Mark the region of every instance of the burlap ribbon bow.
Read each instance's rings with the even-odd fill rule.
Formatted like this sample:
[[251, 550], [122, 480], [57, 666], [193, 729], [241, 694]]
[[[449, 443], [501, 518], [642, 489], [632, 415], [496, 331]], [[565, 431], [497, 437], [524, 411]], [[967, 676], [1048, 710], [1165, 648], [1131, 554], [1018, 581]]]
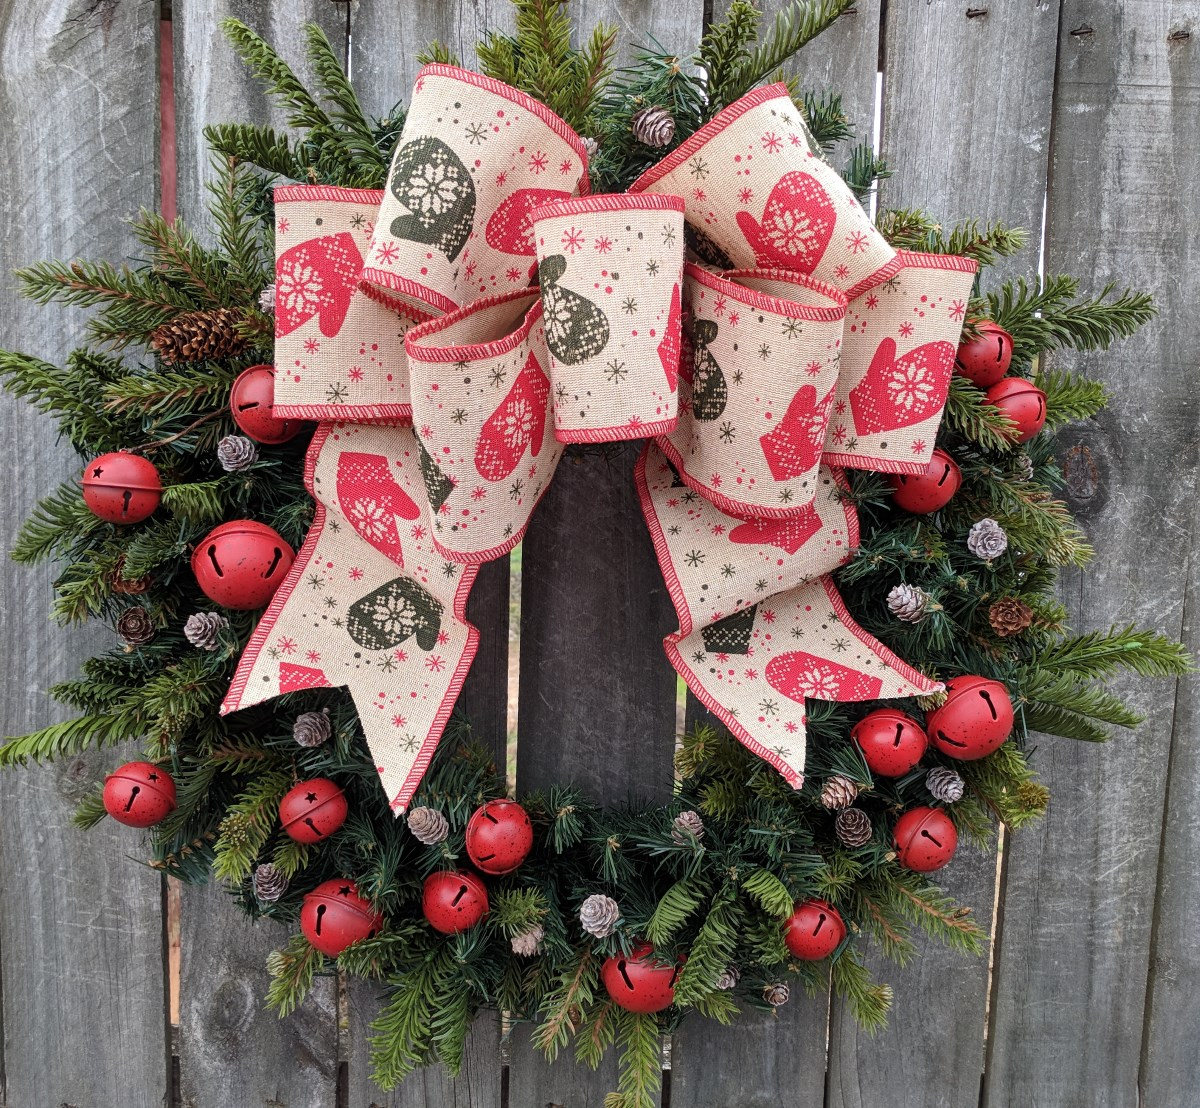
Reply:
[[[294, 185], [276, 189], [276, 413], [322, 420], [307, 456], [306, 482], [317, 503], [316, 520], [292, 569], [254, 633], [222, 708], [225, 713], [296, 689], [348, 686], [393, 810], [402, 811], [418, 786], [473, 659], [478, 634], [464, 616], [477, 566], [518, 544], [567, 442], [649, 438], [635, 471], [644, 513], [681, 626], [664, 645], [691, 690], [747, 745], [798, 787], [803, 782], [805, 698], [855, 700], [911, 696], [939, 689], [853, 622], [828, 576], [858, 543], [855, 510], [839, 493], [843, 467], [923, 473], [933, 450], [975, 266], [965, 258], [897, 253], [884, 241], [843, 181], [809, 147], [799, 114], [782, 84], [757, 90], [724, 111], [621, 195], [588, 196], [587, 155], [582, 140], [543, 105], [495, 80], [434, 64], [420, 73], [385, 192]], [[707, 264], [685, 261], [684, 221], [703, 245]]]

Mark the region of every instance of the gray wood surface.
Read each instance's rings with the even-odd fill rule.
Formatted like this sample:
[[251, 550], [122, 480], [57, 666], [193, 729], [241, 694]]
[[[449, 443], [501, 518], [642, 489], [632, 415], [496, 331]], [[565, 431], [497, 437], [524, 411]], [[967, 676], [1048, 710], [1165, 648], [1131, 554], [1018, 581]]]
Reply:
[[[6, 898], [0, 917], [2, 1028], [0, 1103], [13, 1106], [122, 1104], [147, 1108], [161, 1104], [169, 1088], [162, 881], [141, 864], [141, 835], [109, 821], [85, 836], [69, 824], [76, 801], [132, 751], [116, 749], [70, 758], [45, 768], [0, 773], [0, 885]], [[49, 257], [121, 258], [133, 249], [133, 240], [116, 216], [156, 203], [157, 117], [156, 74], [158, 7], [154, 3], [30, 5], [0, 2], [0, 107], [8, 139], [0, 171], [0, 285], [0, 345], [52, 360], [66, 354], [81, 334], [82, 315], [18, 300], [7, 274], [14, 267]], [[49, 623], [51, 568], [31, 569], [0, 560], [0, 635], [6, 647], [5, 679], [0, 688], [0, 717], [5, 735], [25, 733], [63, 716], [46, 695], [48, 685], [75, 675], [81, 660], [112, 642], [111, 632], [99, 627], [66, 631]], [[7, 395], [0, 399], [0, 444], [8, 492], [0, 540], [6, 552], [32, 503], [81, 470], [79, 458], [56, 439], [51, 423]], [[69, 119], [69, 128], [54, 127], [50, 112]]]
[[[1076, 434], [1074, 505], [1099, 552], [1089, 571], [1066, 578], [1062, 592], [1076, 627], [1084, 629], [1131, 621], [1195, 640], [1184, 602], [1195, 538], [1197, 458], [1196, 369], [1200, 356], [1194, 315], [1199, 286], [1193, 262], [1200, 239], [1200, 194], [1197, 190], [1197, 4], [1124, 1], [1101, 6], [1071, 1], [1063, 4], [1047, 237], [1047, 271], [1085, 273], [1095, 288], [1109, 280], [1157, 290], [1162, 315], [1112, 356], [1053, 358], [1052, 364], [1073, 364], [1106, 381], [1115, 398], [1103, 414]], [[1122, 677], [1111, 686], [1149, 717], [1136, 734], [1097, 748], [1046, 737], [1036, 760], [1054, 792], [1048, 817], [1012, 840], [999, 948], [986, 1093], [988, 1105], [1169, 1105], [1194, 1103], [1197, 1030], [1194, 934], [1181, 929], [1196, 911], [1194, 731], [1195, 683], [1189, 681], [1172, 728], [1176, 690], [1169, 683]], [[1170, 819], [1162, 821], [1168, 766], [1172, 772]], [[1148, 977], [1154, 981], [1153, 1002], [1145, 1025]], [[1161, 873], [1163, 891], [1156, 908], [1155, 883]], [[1169, 37], [1191, 27], [1191, 39]]]

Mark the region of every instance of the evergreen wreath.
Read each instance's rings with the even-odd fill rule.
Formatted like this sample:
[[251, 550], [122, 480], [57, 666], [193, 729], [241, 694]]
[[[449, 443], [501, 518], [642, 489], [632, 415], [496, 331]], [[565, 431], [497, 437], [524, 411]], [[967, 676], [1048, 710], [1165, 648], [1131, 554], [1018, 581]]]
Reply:
[[[920, 805], [947, 812], [959, 834], [988, 845], [998, 821], [1015, 830], [1044, 812], [1050, 796], [1031, 766], [1031, 731], [1092, 742], [1139, 720], [1103, 683], [1118, 670], [1166, 678], [1191, 665], [1180, 645], [1133, 627], [1073, 634], [1053, 589], [1060, 566], [1085, 566], [1092, 550], [1055, 491], [1062, 483], [1052, 431], [1098, 413], [1107, 397], [1100, 383], [1050, 367], [1055, 350], [1103, 350], [1153, 316], [1148, 294], [1107, 288], [1085, 297], [1071, 276], [1005, 282], [971, 299], [967, 320], [989, 321], [1012, 336], [1012, 374], [1033, 380], [1046, 396], [1046, 432], [1017, 447], [1009, 419], [964, 376], [954, 376], [938, 442], [962, 470], [962, 489], [935, 515], [900, 510], [885, 477], [852, 472], [848, 492], [861, 518], [861, 546], [835, 577], [856, 620], [926, 674], [978, 674], [1004, 683], [1017, 710], [1012, 738], [982, 760], [958, 761], [933, 749], [899, 777], [874, 775], [850, 731], [868, 706], [810, 701], [808, 781], [797, 791], [725, 732], [700, 725], [679, 740], [675, 794], [666, 805], [602, 808], [568, 785], [520, 797], [534, 827], [533, 850], [515, 872], [489, 879], [490, 913], [480, 925], [447, 937], [421, 917], [424, 879], [461, 864], [468, 821], [480, 804], [505, 795], [505, 776], [455, 718], [404, 822], [387, 808], [350, 699], [341, 690], [305, 690], [221, 719], [216, 710], [256, 620], [247, 612], [212, 613], [187, 564], [192, 547], [217, 522], [242, 517], [264, 521], [298, 548], [314, 513], [302, 482], [304, 441], [259, 448], [230, 436], [229, 391], [240, 370], [272, 358], [273, 319], [259, 297], [273, 279], [273, 179], [381, 189], [405, 112], [368, 120], [321, 29], [306, 29], [319, 94], [310, 94], [268, 44], [239, 21], [224, 26], [245, 62], [287, 111], [295, 136], [248, 124], [213, 125], [212, 248], [181, 225], [144, 211], [131, 224], [146, 254], [132, 266], [83, 261], [37, 263], [17, 275], [32, 300], [95, 308], [87, 342], [60, 367], [21, 353], [0, 353], [6, 387], [55, 419], [81, 457], [126, 449], [153, 461], [163, 478], [161, 509], [134, 526], [116, 527], [92, 514], [74, 480], [44, 498], [25, 523], [12, 554], [19, 562], [59, 561], [52, 615], [66, 627], [93, 618], [115, 623], [127, 644], [94, 657], [51, 693], [79, 715], [0, 745], [0, 765], [48, 760], [141, 737], [147, 761], [167, 769], [177, 786], [176, 805], [148, 835], [152, 865], [187, 882], [221, 879], [250, 914], [296, 923], [306, 894], [326, 880], [352, 881], [386, 925], [338, 954], [338, 968], [382, 983], [385, 999], [371, 1048], [376, 1080], [386, 1088], [435, 1059], [457, 1072], [473, 1015], [484, 1006], [536, 1024], [533, 1042], [551, 1058], [570, 1046], [591, 1067], [616, 1043], [623, 1063], [612, 1105], [649, 1105], [659, 1082], [658, 1037], [690, 1012], [726, 1023], [742, 1008], [782, 1004], [790, 981], [821, 989], [828, 976], [865, 1028], [883, 1024], [891, 993], [865, 970], [858, 944], [867, 936], [900, 963], [912, 954], [914, 926], [960, 950], [980, 952], [985, 935], [925, 874], [900, 864], [891, 831], [899, 815]], [[483, 73], [530, 93], [595, 142], [594, 191], [617, 191], [765, 78], [847, 9], [851, 0], [800, 0], [765, 27], [749, 0], [735, 0], [688, 59], [647, 48], [630, 68], [613, 72], [615, 28], [597, 27], [578, 50], [561, 0], [517, 0], [517, 34], [490, 34], [477, 48]], [[894, 247], [967, 256], [985, 268], [1025, 246], [1025, 231], [974, 220], [947, 230], [923, 211], [883, 210], [876, 225]], [[601, 967], [645, 941], [671, 970], [674, 1004], [659, 1013], [628, 1011], [606, 995]], [[313, 846], [282, 833], [279, 806], [295, 781], [327, 777], [343, 790], [350, 815], [339, 833]], [[300, 933], [271, 959], [270, 1003], [286, 1016], [328, 960]], [[784, 923], [814, 897], [846, 924], [829, 958], [807, 961], [785, 945]], [[836, 95], [804, 93], [787, 83], [823, 153], [853, 134]], [[888, 172], [867, 146], [852, 153], [843, 177], [861, 198]], [[76, 822], [89, 828], [107, 814], [100, 788], [81, 803]], [[903, 705], [921, 719], [945, 697]], [[422, 60], [454, 62], [437, 43]]]

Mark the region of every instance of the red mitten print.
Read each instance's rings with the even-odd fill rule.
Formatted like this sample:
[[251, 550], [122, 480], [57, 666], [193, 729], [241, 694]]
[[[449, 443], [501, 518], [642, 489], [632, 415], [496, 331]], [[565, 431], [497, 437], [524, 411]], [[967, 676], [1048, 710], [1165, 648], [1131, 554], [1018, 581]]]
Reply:
[[772, 431], [760, 437], [760, 444], [772, 475], [778, 481], [784, 481], [807, 474], [819, 462], [824, 442], [832, 393], [820, 402], [816, 402], [816, 389], [810, 385], [804, 385], [794, 395], [783, 417]]
[[501, 202], [487, 222], [484, 239], [493, 249], [515, 255], [533, 256], [535, 252], [531, 213], [539, 205], [570, 197], [570, 193], [557, 189], [523, 188], [515, 191]]
[[955, 356], [955, 346], [945, 341], [926, 343], [897, 359], [895, 339], [887, 337], [878, 346], [865, 376], [848, 394], [856, 428], [859, 434], [873, 434], [910, 426], [937, 414], [944, 407]]
[[337, 468], [337, 488], [338, 506], [351, 525], [369, 544], [389, 557], [401, 568], [405, 564], [397, 519], [413, 520], [418, 518], [420, 511], [417, 505], [391, 476], [389, 459], [384, 456], [346, 451], [340, 455]]
[[327, 338], [337, 335], [345, 318], [363, 266], [363, 259], [351, 233], [343, 232], [306, 241], [286, 251], [276, 261], [276, 337], [286, 336], [314, 316], [319, 316], [319, 329]]
[[815, 270], [831, 240], [836, 220], [836, 210], [824, 188], [814, 176], [793, 170], [780, 178], [769, 195], [761, 222], [756, 221], [747, 211], [737, 211], [737, 224], [755, 253], [756, 263], [761, 266], [777, 266], [808, 274]]
[[321, 669], [289, 663], [281, 663], [279, 669], [279, 690], [280, 694], [300, 691], [315, 688], [325, 688], [332, 687], [331, 683]]
[[877, 698], [882, 689], [881, 679], [802, 651], [796, 651], [777, 656], [767, 664], [765, 674], [768, 684], [779, 693], [800, 703], [806, 698], [835, 701], [858, 701]]
[[534, 355], [530, 353], [521, 372], [504, 400], [483, 425], [475, 453], [475, 467], [482, 477], [493, 482], [504, 480], [514, 471], [528, 450], [536, 458], [542, 447], [551, 382]]
[[677, 282], [673, 287], [671, 302], [666, 328], [662, 339], [658, 345], [657, 351], [671, 392], [676, 392], [680, 370], [680, 359], [682, 346], [681, 333], [681, 300], [680, 287]]
[[790, 555], [795, 553], [822, 528], [822, 522], [814, 504], [809, 504], [800, 514], [792, 518], [775, 520], [749, 520], [738, 525], [729, 532], [729, 538], [732, 543], [750, 545], [769, 545], [783, 550]]

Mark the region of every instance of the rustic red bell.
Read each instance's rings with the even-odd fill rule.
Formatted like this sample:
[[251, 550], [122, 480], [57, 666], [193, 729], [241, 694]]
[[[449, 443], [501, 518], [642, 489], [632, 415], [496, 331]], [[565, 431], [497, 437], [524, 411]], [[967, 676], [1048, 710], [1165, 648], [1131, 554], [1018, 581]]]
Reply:
[[619, 954], [609, 957], [601, 967], [601, 979], [611, 999], [621, 1008], [636, 1013], [654, 1013], [669, 1007], [674, 1001], [674, 986], [681, 968], [679, 962], [673, 965], [655, 960], [653, 948], [648, 942], [635, 945], [629, 957]]
[[961, 471], [951, 456], [943, 450], [935, 449], [925, 473], [915, 475], [903, 474], [891, 475], [890, 480], [894, 488], [893, 501], [904, 510], [916, 514], [930, 514], [943, 508], [958, 491], [962, 481]]
[[978, 676], [958, 676], [947, 681], [947, 701], [927, 715], [927, 730], [929, 738], [942, 753], [960, 760], [975, 760], [990, 754], [1006, 741], [1013, 729], [1014, 714], [1010, 697], [1003, 683]]
[[157, 824], [176, 808], [176, 788], [171, 775], [165, 770], [149, 762], [135, 761], [124, 765], [106, 777], [103, 792], [103, 802], [106, 810], [113, 819], [128, 826], [143, 828]]
[[301, 931], [311, 945], [328, 956], [335, 957], [354, 942], [373, 937], [383, 928], [383, 916], [373, 910], [369, 902], [360, 896], [354, 883], [343, 879], [333, 879], [321, 883], [303, 897], [300, 915]]
[[1009, 333], [992, 321], [976, 321], [977, 337], [968, 340], [957, 348], [956, 367], [958, 373], [980, 388], [986, 389], [997, 383], [1007, 372], [1011, 362], [1013, 351], [1013, 339]]
[[472, 863], [483, 872], [492, 875], [506, 874], [516, 869], [528, 855], [533, 845], [533, 830], [527, 813], [521, 805], [510, 799], [495, 799], [487, 802], [474, 812], [467, 825], [465, 835], [466, 851]]
[[237, 520], [221, 524], [205, 537], [192, 553], [191, 566], [201, 590], [218, 605], [235, 610], [254, 610], [266, 606], [290, 569], [295, 557], [293, 549], [270, 526], [250, 520]]
[[894, 829], [894, 840], [900, 863], [907, 868], [919, 872], [928, 872], [942, 868], [952, 859], [957, 846], [957, 833], [953, 822], [943, 809], [928, 807], [917, 807], [904, 813], [897, 822]]
[[82, 476], [82, 495], [87, 508], [100, 519], [116, 524], [131, 524], [143, 521], [155, 511], [161, 500], [161, 480], [155, 465], [144, 457], [124, 452], [115, 452], [99, 456], [87, 465]]
[[231, 390], [230, 404], [233, 420], [243, 434], [262, 444], [277, 445], [287, 442], [303, 430], [303, 422], [299, 420], [275, 417], [273, 404], [275, 371], [273, 366], [263, 364], [250, 367], [242, 372], [235, 380]]
[[838, 911], [825, 900], [816, 897], [795, 903], [793, 913], [783, 925], [785, 944], [793, 955], [801, 960], [816, 961], [828, 957], [837, 949], [846, 936], [846, 926]]
[[856, 724], [850, 736], [862, 751], [865, 762], [873, 773], [886, 777], [901, 777], [919, 763], [928, 745], [927, 735], [918, 722], [899, 710], [885, 708], [871, 712]]
[[986, 392], [987, 402], [1002, 411], [1016, 426], [1011, 436], [1017, 443], [1023, 443], [1034, 437], [1044, 426], [1046, 419], [1046, 395], [1030, 381], [1017, 377], [1005, 377]]
[[348, 805], [342, 789], [334, 782], [326, 778], [315, 778], [297, 783], [285, 794], [280, 803], [279, 814], [284, 831], [295, 841], [307, 844], [320, 842], [340, 829], [347, 817]]
[[487, 890], [480, 878], [473, 873], [462, 871], [439, 871], [427, 877], [423, 887], [422, 908], [424, 916], [434, 929], [444, 934], [452, 934], [468, 930], [477, 924], [489, 911]]

